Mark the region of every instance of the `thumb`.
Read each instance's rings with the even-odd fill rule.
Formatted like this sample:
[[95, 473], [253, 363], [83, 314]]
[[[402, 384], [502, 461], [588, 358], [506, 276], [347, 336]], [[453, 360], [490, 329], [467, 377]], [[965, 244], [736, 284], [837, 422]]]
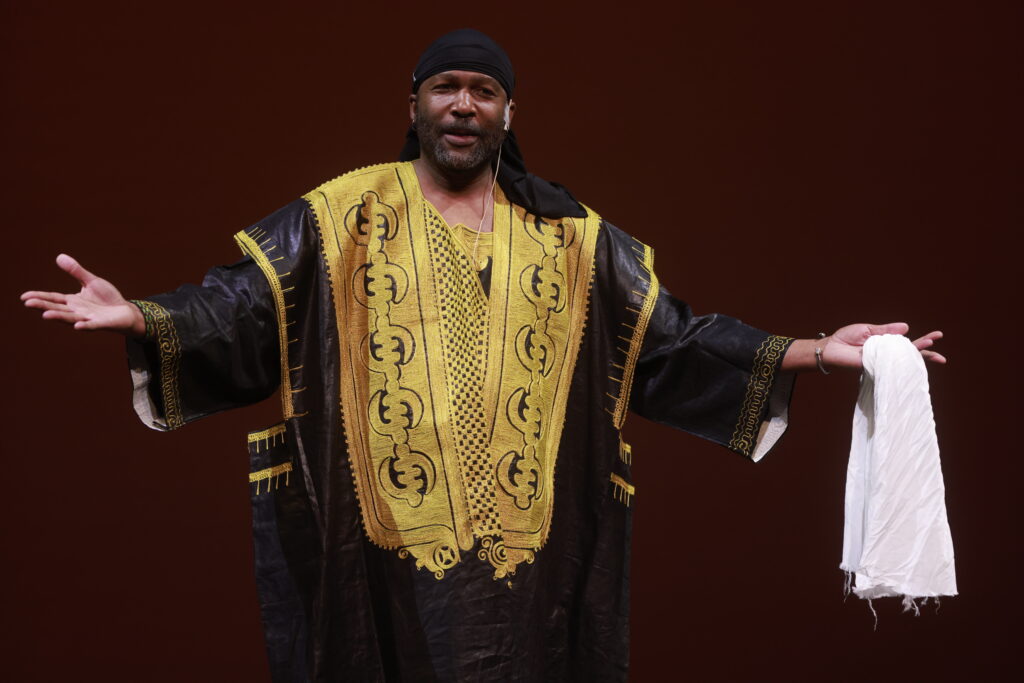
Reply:
[[64, 254], [59, 254], [56, 260], [57, 265], [63, 270], [76, 279], [83, 285], [87, 285], [98, 277], [86, 270], [75, 259], [68, 255]]

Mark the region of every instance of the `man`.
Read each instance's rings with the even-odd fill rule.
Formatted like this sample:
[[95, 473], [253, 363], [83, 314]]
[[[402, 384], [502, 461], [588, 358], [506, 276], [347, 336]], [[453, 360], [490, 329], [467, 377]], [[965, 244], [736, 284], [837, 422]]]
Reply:
[[[442, 37], [426, 50], [415, 70], [405, 162], [362, 168], [330, 181], [234, 237], [247, 258], [209, 273], [203, 285], [132, 302], [66, 255], [57, 264], [83, 284], [80, 293], [25, 292], [25, 304], [78, 328], [127, 334], [137, 413], [151, 427], [170, 430], [211, 413], [261, 400], [280, 387], [284, 422], [249, 435], [258, 585], [272, 671], [278, 680], [623, 680], [628, 662], [628, 574], [631, 486], [629, 446], [618, 435], [628, 409], [706, 438], [758, 461], [784, 432], [792, 371], [860, 366], [860, 347], [870, 334], [905, 333], [905, 324], [847, 326], [820, 340], [795, 340], [762, 332], [725, 316], [697, 316], [657, 284], [651, 249], [607, 223], [563, 188], [527, 173], [513, 132], [515, 76], [505, 52], [485, 35], [463, 29]], [[931, 361], [945, 360], [928, 348], [941, 334], [934, 332], [914, 342]]]

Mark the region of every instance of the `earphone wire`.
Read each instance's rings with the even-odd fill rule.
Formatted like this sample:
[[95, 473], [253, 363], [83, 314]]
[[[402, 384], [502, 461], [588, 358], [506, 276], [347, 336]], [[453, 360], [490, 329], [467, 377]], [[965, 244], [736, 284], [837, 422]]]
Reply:
[[499, 148], [496, 165], [493, 174], [489, 192], [485, 195], [482, 210], [482, 214], [474, 242], [471, 259], [475, 268], [477, 263], [476, 258], [477, 248], [483, 224], [486, 218], [487, 200], [489, 196], [491, 201], [492, 221], [493, 223], [494, 198], [493, 194], [496, 183], [496, 178], [500, 167], [503, 144]]

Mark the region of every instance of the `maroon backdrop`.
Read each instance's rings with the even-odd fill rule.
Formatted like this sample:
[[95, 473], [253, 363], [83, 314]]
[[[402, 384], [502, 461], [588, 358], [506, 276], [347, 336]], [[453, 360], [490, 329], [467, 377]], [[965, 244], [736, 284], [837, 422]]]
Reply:
[[607, 218], [656, 247], [660, 278], [700, 312], [721, 310], [778, 333], [807, 337], [848, 322], [906, 320], [916, 333], [942, 327], [950, 365], [930, 370], [961, 594], [917, 618], [900, 614], [895, 601], [880, 601], [877, 632], [866, 604], [843, 599], [840, 560], [845, 469], [857, 379], [855, 374], [801, 377], [792, 407], [792, 431], [760, 465], [633, 416], [625, 429], [634, 446], [636, 482], [632, 641], [632, 680], [908, 680], [995, 679], [1007, 674], [1020, 631], [1020, 446], [1009, 430], [1016, 422], [1019, 324], [1009, 235], [1021, 222], [1021, 15], [1013, 3], [680, 3], [673, 8], [644, 0], [582, 13], [547, 2], [487, 3], [485, 8], [387, 3], [74, 3], [2, 3], [4, 267], [2, 271], [6, 429], [2, 439], [3, 659], [9, 680], [267, 680], [252, 570], [244, 431], [276, 420], [275, 401], [161, 435], [144, 428], [131, 413], [123, 346], [116, 338], [72, 332], [21, 309], [16, 295], [26, 288], [70, 288], [52, 257], [65, 250], [133, 296], [167, 290], [239, 255], [229, 236], [333, 175], [396, 157], [404, 133], [409, 73], [421, 49], [437, 34], [467, 24], [487, 31], [505, 45], [519, 69], [517, 128], [532, 170], [563, 183]]

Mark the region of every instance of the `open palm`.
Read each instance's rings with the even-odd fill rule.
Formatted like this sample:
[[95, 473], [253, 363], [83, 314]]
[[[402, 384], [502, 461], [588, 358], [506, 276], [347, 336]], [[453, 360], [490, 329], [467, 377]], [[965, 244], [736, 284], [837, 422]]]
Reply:
[[[906, 323], [897, 322], [883, 325], [859, 324], [848, 325], [839, 329], [830, 336], [822, 351], [822, 360], [828, 367], [839, 367], [860, 368], [862, 364], [863, 345], [869, 337], [882, 334], [892, 334], [903, 335], [910, 329]], [[945, 363], [945, 357], [936, 352], [928, 350], [943, 333], [939, 331], [934, 331], [916, 339], [913, 343], [920, 351], [925, 360], [938, 363]]]
[[81, 288], [78, 293], [67, 293], [36, 291], [27, 291], [20, 296], [26, 307], [40, 309], [44, 319], [58, 320], [74, 326], [75, 330], [102, 330], [119, 332], [125, 334], [140, 335], [144, 333], [144, 323], [138, 308], [126, 300], [112, 283], [89, 272], [70, 256], [62, 254], [57, 257], [57, 266], [79, 281]]

